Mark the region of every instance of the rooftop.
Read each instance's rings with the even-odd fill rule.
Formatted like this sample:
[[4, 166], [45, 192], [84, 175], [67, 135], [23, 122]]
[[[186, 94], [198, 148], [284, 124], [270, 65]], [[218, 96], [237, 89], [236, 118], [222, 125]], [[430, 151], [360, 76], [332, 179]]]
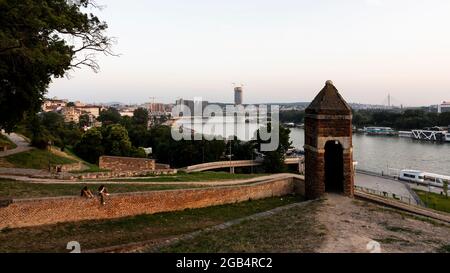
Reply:
[[325, 86], [319, 93], [312, 102], [306, 109], [307, 114], [337, 114], [346, 115], [351, 114], [351, 108], [347, 103], [342, 97], [337, 89], [334, 85], [330, 80], [326, 82]]

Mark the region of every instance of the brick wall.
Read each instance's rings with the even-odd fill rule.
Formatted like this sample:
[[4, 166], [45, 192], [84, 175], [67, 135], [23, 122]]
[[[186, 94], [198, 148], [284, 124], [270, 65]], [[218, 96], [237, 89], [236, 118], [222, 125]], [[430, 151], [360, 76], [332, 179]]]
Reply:
[[117, 218], [142, 214], [151, 214], [161, 212], [183, 210], [189, 208], [198, 208], [232, 203], [266, 198], [274, 196], [283, 196], [293, 193], [304, 194], [304, 187], [303, 180], [293, 175], [289, 175], [282, 177], [269, 179], [266, 181], [255, 184], [197, 189], [155, 191], [138, 193], [112, 194], [107, 198], [106, 205], [102, 206], [97, 198], [93, 199], [86, 199], [79, 197], [69, 197], [47, 198], [14, 200], [10, 203], [6, 202], [5, 206], [0, 208], [0, 229], [7, 227], [13, 228], [84, 220]]
[[49, 167], [49, 171], [52, 173], [68, 172], [79, 171], [84, 170], [82, 169], [87, 168], [80, 162], [76, 162], [78, 163], [66, 164], [54, 164]]
[[99, 160], [99, 168], [104, 169], [115, 171], [146, 171], [155, 170], [155, 160], [152, 159], [140, 158], [120, 157], [108, 156], [101, 156]]

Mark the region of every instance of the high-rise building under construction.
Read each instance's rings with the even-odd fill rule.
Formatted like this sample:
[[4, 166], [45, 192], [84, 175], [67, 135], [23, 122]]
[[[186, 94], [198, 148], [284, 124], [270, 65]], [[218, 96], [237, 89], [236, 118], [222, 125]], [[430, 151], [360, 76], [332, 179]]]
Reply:
[[235, 87], [234, 90], [234, 99], [235, 105], [242, 105], [243, 101], [243, 88], [241, 87]]

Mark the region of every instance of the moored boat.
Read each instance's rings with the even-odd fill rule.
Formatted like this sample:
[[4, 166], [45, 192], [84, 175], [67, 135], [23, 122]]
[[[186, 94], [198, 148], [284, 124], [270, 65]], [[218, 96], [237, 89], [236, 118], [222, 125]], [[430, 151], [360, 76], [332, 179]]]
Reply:
[[398, 135], [398, 132], [394, 131], [391, 127], [365, 127], [364, 130], [367, 135], [371, 135], [390, 136], [394, 136]]
[[441, 142], [446, 141], [447, 136], [448, 132], [445, 130], [439, 127], [434, 127], [430, 128], [426, 128], [421, 130], [413, 130], [412, 133], [412, 137], [417, 140], [436, 141]]
[[408, 138], [412, 138], [412, 131], [399, 131], [399, 137]]

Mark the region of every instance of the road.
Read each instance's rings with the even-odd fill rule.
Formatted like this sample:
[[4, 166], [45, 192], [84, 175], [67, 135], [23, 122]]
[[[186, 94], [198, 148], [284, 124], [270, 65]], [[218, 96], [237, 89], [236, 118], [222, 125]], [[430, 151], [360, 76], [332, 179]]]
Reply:
[[386, 178], [385, 178], [358, 173], [357, 172], [355, 180], [355, 185], [358, 186], [374, 190], [381, 192], [385, 192], [392, 193], [396, 195], [410, 198], [412, 203], [416, 204], [414, 197], [403, 181], [398, 181]]
[[34, 148], [30, 147], [28, 142], [21, 136], [15, 133], [10, 133], [12, 134], [5, 134], [9, 139], [17, 145], [17, 147], [13, 149], [5, 151], [0, 151], [0, 158], [19, 153], [27, 151], [32, 149]]

